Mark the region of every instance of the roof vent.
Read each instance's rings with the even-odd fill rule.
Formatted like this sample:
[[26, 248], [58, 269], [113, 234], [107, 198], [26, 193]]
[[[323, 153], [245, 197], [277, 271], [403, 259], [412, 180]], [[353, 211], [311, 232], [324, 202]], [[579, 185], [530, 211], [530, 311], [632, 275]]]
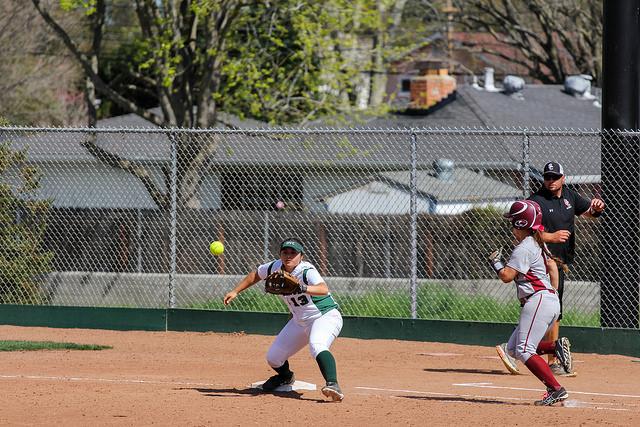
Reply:
[[493, 92], [497, 92], [500, 90], [495, 87], [494, 80], [494, 69], [490, 67], [486, 67], [485, 69], [484, 80], [484, 88], [486, 91]]
[[565, 79], [564, 88], [565, 92], [578, 98], [592, 100], [596, 98], [595, 96], [591, 94], [591, 86], [592, 76], [582, 74], [580, 75], [569, 76]]
[[433, 166], [435, 173], [436, 178], [445, 181], [453, 181], [454, 162], [453, 160], [441, 158], [434, 161]]
[[472, 78], [472, 85], [471, 85], [474, 89], [481, 90], [482, 90], [482, 88], [479, 84], [478, 81], [478, 77], [475, 75], [473, 75]]
[[509, 94], [513, 94], [522, 91], [525, 85], [524, 79], [520, 77], [512, 75], [506, 75], [503, 81], [503, 89], [505, 93]]
[[372, 193], [377, 194], [385, 194], [389, 193], [389, 187], [382, 183], [377, 181], [373, 181], [367, 185], [367, 190]]

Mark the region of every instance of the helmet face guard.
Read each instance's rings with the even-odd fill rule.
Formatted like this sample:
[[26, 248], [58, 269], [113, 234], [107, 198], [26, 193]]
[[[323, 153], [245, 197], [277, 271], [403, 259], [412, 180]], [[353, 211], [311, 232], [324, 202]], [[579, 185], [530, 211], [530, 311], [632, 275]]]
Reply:
[[510, 220], [514, 228], [519, 229], [530, 229], [536, 231], [543, 231], [544, 229], [542, 222], [542, 212], [540, 207], [536, 202], [528, 200], [520, 200], [522, 201], [517, 201], [512, 204], [509, 212], [504, 214], [504, 217]]

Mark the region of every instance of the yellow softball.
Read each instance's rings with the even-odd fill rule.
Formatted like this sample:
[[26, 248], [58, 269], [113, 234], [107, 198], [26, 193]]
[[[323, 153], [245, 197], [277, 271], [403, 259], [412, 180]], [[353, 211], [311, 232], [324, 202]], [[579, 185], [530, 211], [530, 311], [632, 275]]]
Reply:
[[209, 247], [210, 251], [213, 255], [217, 256], [221, 255], [224, 251], [224, 246], [222, 242], [218, 241], [213, 241], [210, 245]]

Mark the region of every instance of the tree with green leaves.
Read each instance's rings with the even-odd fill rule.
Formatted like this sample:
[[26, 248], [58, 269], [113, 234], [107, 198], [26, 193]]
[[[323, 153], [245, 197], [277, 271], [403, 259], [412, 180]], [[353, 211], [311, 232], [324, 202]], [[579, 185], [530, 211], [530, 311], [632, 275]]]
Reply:
[[[243, 117], [250, 117], [275, 124], [290, 123], [304, 124], [308, 120], [340, 111], [343, 106], [337, 103], [337, 93], [347, 80], [346, 72], [337, 52], [333, 51], [331, 33], [336, 24], [334, 17], [325, 8], [325, 2], [280, 1], [256, 1], [239, 16], [237, 28], [230, 40], [228, 55], [222, 70], [222, 84], [214, 96], [224, 111]], [[327, 79], [328, 72], [335, 75], [336, 79]]]
[[[262, 0], [250, 0], [239, 11], [225, 37], [225, 51], [220, 53], [220, 68], [216, 75], [219, 79], [209, 101], [215, 106], [215, 110], [278, 124], [295, 122], [301, 124], [324, 114], [331, 114], [341, 109], [332, 93], [346, 82], [344, 67], [339, 60], [339, 53], [331, 51], [331, 32], [336, 24], [324, 8], [325, 2], [302, 2], [295, 0], [268, 1]], [[146, 108], [160, 104], [154, 88], [132, 78], [132, 70], [148, 77], [155, 67], [150, 62], [148, 40], [141, 35], [138, 23], [122, 23], [118, 25], [127, 25], [130, 36], [114, 49], [105, 49], [98, 59], [100, 76], [118, 92], [125, 95]], [[326, 78], [328, 61], [332, 55], [335, 70], [341, 70], [336, 79], [330, 80]], [[129, 112], [107, 100], [111, 112]], [[222, 121], [218, 115], [212, 115], [209, 125]], [[192, 77], [198, 79], [201, 74], [197, 74]]]
[[[96, 125], [97, 94], [107, 98], [124, 110], [138, 115], [161, 127], [192, 127], [207, 128], [215, 122], [216, 104], [213, 95], [220, 85], [221, 71], [226, 55], [228, 37], [243, 7], [248, 6], [248, 1], [238, 0], [214, 0], [172, 1], [138, 0], [128, 2], [137, 15], [137, 31], [139, 35], [135, 55], [131, 60], [131, 67], [123, 71], [130, 85], [135, 85], [146, 91], [157, 100], [162, 113], [150, 111], [114, 88], [116, 82], [103, 81], [99, 73], [99, 61], [113, 3], [106, 0], [60, 0], [58, 9], [48, 7], [43, 0], [32, 0], [33, 4], [44, 20], [59, 37], [82, 68], [86, 77], [86, 95], [89, 108], [89, 126]], [[63, 13], [80, 13], [86, 16], [87, 26], [86, 39], [73, 39], [67, 29], [61, 26], [55, 15]]]
[[[304, 122], [322, 115], [357, 108], [377, 107], [383, 103], [386, 81], [386, 68], [389, 58], [400, 50], [409, 50], [433, 29], [433, 5], [427, 0], [193, 0], [171, 1], [143, 0], [59, 0], [57, 9], [43, 0], [31, 0], [44, 20], [61, 39], [85, 72], [90, 126], [95, 124], [97, 98], [116, 107], [118, 112], [132, 112], [160, 126], [206, 128], [216, 123], [218, 109], [275, 123]], [[82, 37], [74, 37], [59, 21], [66, 13], [85, 17], [86, 29]], [[148, 110], [148, 104], [161, 106], [160, 115]], [[406, 17], [411, 18], [409, 29], [403, 25]], [[114, 35], [122, 39], [114, 48]], [[130, 14], [122, 11], [135, 11], [135, 21]]]
[[[219, 107], [222, 103], [231, 111], [273, 120], [306, 117], [317, 111], [334, 108], [332, 92], [319, 90], [317, 83], [325, 68], [310, 53], [317, 41], [316, 32], [322, 28], [323, 10], [318, 6], [302, 4], [303, 8], [296, 12], [296, 1], [266, 2], [255, 0], [194, 0], [172, 1], [142, 0], [129, 1], [85, 0], [60, 0], [56, 9], [41, 0], [31, 1], [49, 27], [58, 35], [84, 71], [89, 126], [96, 126], [98, 97], [118, 106], [121, 111], [135, 114], [160, 127], [207, 128], [216, 124]], [[206, 162], [216, 150], [217, 138], [206, 138], [177, 133], [178, 185], [178, 206], [188, 206], [197, 191]], [[127, 49], [130, 57], [105, 79], [100, 71], [103, 43], [110, 26], [115, 4], [129, 4], [137, 17]], [[172, 202], [168, 191], [170, 175], [165, 169], [164, 182], [160, 186], [145, 165], [122, 158], [116, 153], [108, 152], [95, 143], [95, 135], [88, 135], [84, 142], [85, 148], [104, 163], [125, 170], [140, 180], [158, 207], [166, 211]], [[84, 14], [87, 28], [82, 37], [74, 38], [60, 23], [59, 16], [67, 13]], [[266, 22], [260, 11], [277, 20]], [[154, 102], [160, 110], [147, 108]]]
[[[58, 8], [50, 7], [51, 1], [32, 0], [33, 5], [50, 28], [57, 34], [84, 72], [89, 126], [96, 126], [98, 99], [124, 112], [133, 113], [160, 127], [207, 128], [217, 124], [219, 110], [274, 123], [296, 122], [300, 124], [320, 116], [349, 111], [354, 104], [359, 108], [380, 105], [385, 84], [384, 69], [386, 50], [391, 44], [385, 30], [398, 28], [406, 0], [359, 0], [353, 3], [343, 0], [306, 1], [296, 0], [129, 0], [58, 0]], [[217, 139], [176, 133], [178, 139], [178, 206], [188, 206], [196, 193], [207, 161], [216, 151]], [[140, 180], [158, 207], [166, 210], [170, 205], [169, 182], [170, 174], [165, 173], [165, 182], [160, 185], [153, 180], [145, 165], [125, 159], [104, 150], [90, 134], [83, 143], [89, 152], [104, 163], [127, 171]], [[135, 12], [136, 20], [128, 23], [130, 37], [114, 51], [104, 52], [106, 35], [117, 28], [114, 24], [121, 8], [128, 6]], [[60, 17], [71, 13], [85, 16], [86, 30], [75, 39], [60, 23]], [[363, 50], [349, 39], [376, 39], [366, 49], [365, 60], [353, 53]], [[368, 81], [361, 82], [363, 74], [369, 76]], [[149, 109], [154, 103], [160, 109]], [[103, 67], [105, 63], [116, 66]]]
[[[88, 126], [95, 126], [97, 122], [98, 95], [116, 105], [123, 111], [135, 114], [160, 127], [208, 128], [216, 122], [217, 102], [213, 95], [219, 90], [227, 50], [227, 42], [240, 13], [250, 3], [246, 0], [213, 0], [173, 1], [139, 0], [124, 2], [101, 0], [59, 0], [57, 8], [50, 7], [50, 2], [32, 0], [33, 5], [47, 24], [58, 36], [83, 70], [85, 77], [85, 94], [88, 111]], [[129, 5], [136, 15], [137, 21], [132, 56], [127, 64], [112, 81], [105, 81], [100, 74], [100, 58], [115, 3]], [[178, 207], [186, 206], [193, 197], [202, 178], [202, 170], [207, 160], [215, 151], [217, 143], [214, 138], [198, 138], [184, 133], [176, 145], [178, 152]], [[107, 165], [123, 169], [140, 180], [158, 207], [166, 212], [171, 204], [171, 194], [162, 188], [169, 188], [170, 174], [165, 166], [165, 182], [160, 186], [151, 176], [151, 172], [142, 163], [123, 158], [117, 153], [109, 152], [96, 143], [96, 134], [88, 134], [83, 142], [84, 147], [95, 157]], [[68, 30], [61, 25], [58, 16], [70, 13], [85, 15], [87, 29], [84, 34], [74, 39]], [[139, 92], [157, 102], [160, 111], [150, 109], [140, 101]], [[128, 89], [124, 91], [120, 85], [123, 80]]]
[[[26, 151], [22, 150], [13, 150], [9, 141], [0, 142], [0, 303], [11, 304], [36, 304], [41, 302], [42, 296], [38, 285], [41, 275], [50, 272], [53, 253], [43, 250], [43, 240], [46, 227], [46, 219], [51, 203], [47, 200], [38, 200], [35, 196], [39, 187], [40, 173], [38, 168], [28, 163]], [[7, 124], [0, 119], [0, 127]]]

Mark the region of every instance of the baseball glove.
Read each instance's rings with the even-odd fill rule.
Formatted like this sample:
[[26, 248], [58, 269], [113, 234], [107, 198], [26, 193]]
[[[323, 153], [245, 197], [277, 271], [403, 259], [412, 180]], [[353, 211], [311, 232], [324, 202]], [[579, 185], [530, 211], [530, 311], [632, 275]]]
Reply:
[[286, 295], [302, 293], [306, 292], [307, 286], [299, 283], [296, 277], [283, 270], [279, 270], [270, 274], [265, 280], [265, 292], [278, 295]]

